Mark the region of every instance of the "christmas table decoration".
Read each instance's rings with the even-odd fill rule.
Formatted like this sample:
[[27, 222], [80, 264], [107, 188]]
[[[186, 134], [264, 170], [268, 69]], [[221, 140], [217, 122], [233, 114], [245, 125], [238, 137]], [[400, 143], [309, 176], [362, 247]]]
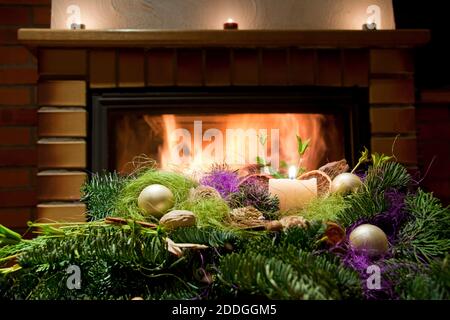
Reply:
[[[125, 177], [115, 173], [94, 174], [83, 187], [83, 201], [86, 205], [88, 221], [83, 223], [52, 223], [30, 222], [29, 227], [37, 236], [29, 240], [4, 226], [0, 226], [0, 299], [7, 299], [195, 299], [253, 298], [275, 299], [450, 299], [450, 209], [442, 206], [433, 195], [422, 190], [402, 165], [383, 155], [371, 154], [365, 149], [357, 166], [350, 172], [346, 161], [342, 160], [308, 171], [298, 162], [294, 179], [288, 179], [286, 172], [269, 169], [265, 160], [239, 171], [231, 170], [226, 164], [214, 166], [195, 179], [186, 173], [162, 171], [151, 165]], [[271, 192], [270, 181], [284, 179], [299, 183], [313, 179], [317, 184], [318, 196], [303, 202], [301, 206], [285, 207], [283, 200]], [[81, 288], [74, 291], [67, 286], [68, 271], [76, 265], [81, 273]], [[299, 157], [305, 153], [308, 143], [299, 139]], [[149, 210], [142, 202], [157, 206], [161, 201], [164, 206]], [[341, 179], [339, 187], [332, 188]]]

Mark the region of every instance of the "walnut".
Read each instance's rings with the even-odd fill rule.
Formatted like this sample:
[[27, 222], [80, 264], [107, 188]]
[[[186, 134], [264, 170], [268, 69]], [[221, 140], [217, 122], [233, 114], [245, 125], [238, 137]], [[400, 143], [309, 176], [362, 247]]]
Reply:
[[188, 227], [196, 225], [196, 219], [195, 215], [191, 211], [183, 210], [174, 210], [164, 215], [160, 220], [160, 225], [170, 229], [175, 229], [181, 227]]
[[266, 224], [266, 229], [269, 231], [281, 231], [283, 228], [283, 226], [280, 221], [276, 220], [272, 221], [270, 221], [270, 222]]

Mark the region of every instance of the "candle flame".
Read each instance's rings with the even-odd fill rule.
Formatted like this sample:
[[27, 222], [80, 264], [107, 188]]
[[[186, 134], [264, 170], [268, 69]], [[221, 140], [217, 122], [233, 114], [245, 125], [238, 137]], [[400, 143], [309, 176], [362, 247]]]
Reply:
[[228, 18], [227, 23], [234, 23], [234, 20], [232, 18]]
[[289, 179], [294, 180], [296, 178], [297, 172], [297, 168], [294, 166], [290, 166], [288, 171]]

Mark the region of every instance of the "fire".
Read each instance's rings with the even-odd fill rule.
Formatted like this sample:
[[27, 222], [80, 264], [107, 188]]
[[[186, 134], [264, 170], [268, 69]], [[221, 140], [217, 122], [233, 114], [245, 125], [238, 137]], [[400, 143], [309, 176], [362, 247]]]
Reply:
[[[161, 168], [166, 169], [180, 168], [189, 172], [205, 170], [215, 163], [226, 163], [234, 167], [257, 163], [257, 156], [277, 170], [282, 162], [289, 165], [303, 166], [309, 170], [315, 169], [326, 161], [339, 159], [330, 159], [330, 154], [343, 156], [343, 141], [339, 141], [339, 131], [332, 117], [318, 114], [230, 114], [228, 115], [208, 115], [196, 116], [174, 115], [162, 115], [162, 122], [164, 135], [163, 142], [159, 149], [159, 161]], [[298, 153], [296, 135], [300, 136], [304, 139], [311, 139], [310, 148], [301, 160]], [[152, 116], [144, 116], [148, 124]]]
[[[144, 154], [157, 162], [158, 166], [163, 169], [181, 171], [185, 173], [200, 173], [214, 164], [226, 163], [236, 169], [249, 164], [255, 164], [258, 158], [276, 169], [281, 168], [287, 172], [289, 166], [302, 167], [312, 170], [329, 161], [341, 160], [344, 156], [344, 131], [342, 119], [336, 116], [321, 114], [235, 114], [213, 115], [147, 115], [128, 113], [117, 117], [114, 127], [114, 155], [115, 169], [125, 173], [133, 171], [133, 158]], [[310, 139], [310, 146], [301, 160], [298, 155], [296, 135], [300, 136], [303, 140]]]

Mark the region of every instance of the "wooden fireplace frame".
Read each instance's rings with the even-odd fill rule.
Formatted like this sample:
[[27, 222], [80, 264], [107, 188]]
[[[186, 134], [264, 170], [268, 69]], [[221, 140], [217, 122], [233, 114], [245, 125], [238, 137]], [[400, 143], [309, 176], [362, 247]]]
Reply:
[[[90, 116], [89, 125], [90, 129], [89, 142], [88, 168], [93, 172], [102, 172], [106, 170], [112, 170], [109, 156], [111, 151], [110, 137], [114, 130], [110, 127], [108, 115], [110, 111], [133, 112], [139, 112], [157, 115], [166, 113], [175, 114], [213, 114], [258, 113], [264, 114], [277, 113], [317, 113], [342, 115], [344, 123], [345, 156], [351, 165], [355, 165], [363, 146], [370, 145], [370, 129], [368, 95], [367, 88], [292, 87], [265, 87], [191, 88], [170, 88], [158, 89], [154, 91], [122, 89], [108, 90], [96, 90], [91, 93], [92, 101], [88, 108]], [[241, 109], [244, 104], [246, 109]]]

